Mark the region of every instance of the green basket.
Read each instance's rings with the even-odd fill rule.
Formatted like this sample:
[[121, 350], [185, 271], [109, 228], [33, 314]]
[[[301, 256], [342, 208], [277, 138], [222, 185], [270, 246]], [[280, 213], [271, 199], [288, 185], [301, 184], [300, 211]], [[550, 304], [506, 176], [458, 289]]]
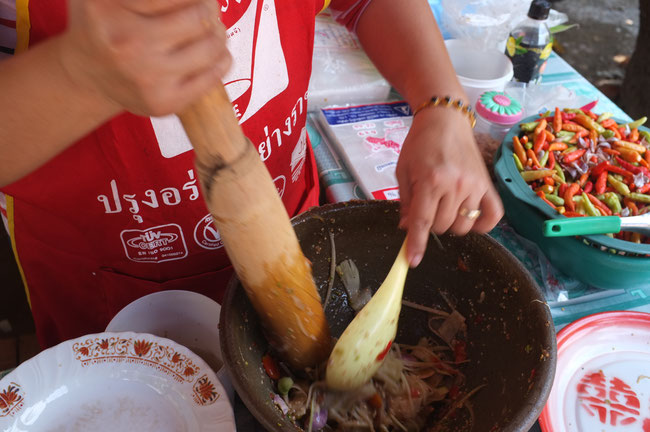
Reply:
[[[606, 289], [620, 289], [644, 287], [650, 287], [650, 244], [637, 244], [609, 237], [605, 235], [595, 235], [580, 237], [544, 237], [543, 232], [545, 219], [566, 218], [555, 211], [538, 197], [521, 176], [514, 162], [512, 140], [514, 136], [520, 133], [519, 125], [513, 127], [502, 143], [495, 157], [496, 162], [494, 167], [497, 180], [497, 187], [503, 203], [509, 223], [523, 236], [536, 243], [555, 267], [566, 274], [595, 287]], [[539, 116], [533, 116], [521, 121], [522, 123], [539, 120]]]

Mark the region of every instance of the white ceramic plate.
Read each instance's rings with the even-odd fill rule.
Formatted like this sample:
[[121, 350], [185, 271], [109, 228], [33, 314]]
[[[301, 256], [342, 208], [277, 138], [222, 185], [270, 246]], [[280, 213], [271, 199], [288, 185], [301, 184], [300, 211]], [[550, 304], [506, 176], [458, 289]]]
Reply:
[[81, 431], [106, 432], [122, 431], [189, 432], [236, 431], [232, 408], [221, 384], [213, 372], [202, 359], [188, 349], [170, 340], [147, 334], [130, 332], [108, 333], [90, 335], [67, 341], [44, 351], [21, 365], [0, 381], [0, 431], [7, 432], [58, 431], [65, 432]]
[[117, 313], [108, 325], [105, 331], [110, 332], [121, 332], [130, 331], [151, 334], [169, 339], [188, 348], [205, 360], [216, 374], [225, 390], [232, 405], [234, 400], [234, 391], [226, 370], [223, 366], [220, 348], [220, 341], [218, 325], [221, 307], [217, 302], [201, 294], [183, 290], [167, 290], [146, 295], [130, 303]]

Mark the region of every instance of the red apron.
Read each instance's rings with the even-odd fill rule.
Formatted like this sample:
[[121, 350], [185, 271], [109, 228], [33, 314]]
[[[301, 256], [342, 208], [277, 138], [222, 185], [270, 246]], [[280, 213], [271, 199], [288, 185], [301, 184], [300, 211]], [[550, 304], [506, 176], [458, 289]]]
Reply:
[[[232, 272], [218, 234], [213, 228], [198, 186], [191, 147], [176, 117], [152, 119], [125, 113], [104, 124], [38, 170], [2, 190], [7, 196], [7, 213], [14, 250], [22, 272], [41, 344], [46, 347], [83, 334], [102, 331], [114, 314], [130, 302], [146, 294], [167, 289], [185, 289], [199, 292], [219, 301]], [[294, 215], [318, 203], [318, 180], [313, 157], [305, 129], [308, 79], [310, 75], [314, 17], [323, 5], [323, 0], [222, 0], [222, 19], [228, 29], [229, 44], [235, 63], [224, 82], [245, 133], [254, 144], [268, 168], [289, 213]], [[66, 23], [66, 0], [30, 0], [29, 5], [29, 43], [33, 45], [64, 30]]]

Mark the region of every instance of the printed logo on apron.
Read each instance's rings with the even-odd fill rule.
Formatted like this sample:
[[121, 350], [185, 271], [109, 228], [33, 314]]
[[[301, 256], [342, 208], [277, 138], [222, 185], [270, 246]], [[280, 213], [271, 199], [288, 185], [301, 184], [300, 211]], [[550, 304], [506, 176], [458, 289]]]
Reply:
[[[239, 1], [227, 0], [222, 2], [223, 23], [227, 26], [227, 45], [233, 56], [233, 65], [223, 80], [226, 91], [233, 105], [236, 114], [242, 124], [288, 87], [289, 81], [288, 70], [284, 53], [281, 43], [275, 4], [275, 0], [251, 0], [247, 8]], [[177, 116], [172, 115], [150, 119], [162, 154], [165, 158], [172, 158], [192, 149], [190, 142]], [[260, 24], [255, 31], [256, 21]]]

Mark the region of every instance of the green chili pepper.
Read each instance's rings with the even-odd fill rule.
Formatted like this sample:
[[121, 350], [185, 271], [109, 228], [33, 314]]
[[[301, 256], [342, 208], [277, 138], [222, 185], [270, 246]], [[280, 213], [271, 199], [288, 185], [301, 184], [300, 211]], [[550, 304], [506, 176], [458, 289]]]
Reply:
[[582, 193], [582, 201], [588, 215], [591, 216], [601, 216], [601, 214], [599, 210], [595, 208], [593, 204], [589, 199], [586, 193]]
[[621, 181], [617, 179], [612, 175], [608, 173], [607, 177], [608, 181], [617, 192], [624, 196], [628, 196], [630, 193], [629, 187], [624, 183]]
[[561, 178], [562, 182], [562, 183], [566, 183], [566, 181], [564, 173], [560, 165], [558, 164], [556, 164], [554, 168], [557, 174], [557, 176]]
[[554, 112], [549, 111], [545, 111], [547, 112], [543, 113], [541, 117], [543, 118], [548, 117], [554, 115]]
[[557, 206], [561, 206], [564, 205], [564, 199], [556, 195], [552, 194], [545, 194], [546, 198], [552, 203]]
[[524, 169], [523, 165], [520, 160], [518, 156], [514, 153], [513, 154], [513, 158], [518, 171], [522, 172]]
[[576, 114], [585, 115], [585, 114], [582, 110], [578, 109], [567, 108], [563, 110], [568, 113], [572, 113]]
[[294, 382], [293, 382], [292, 378], [288, 377], [282, 377], [278, 382], [278, 390], [281, 395], [287, 395], [289, 391], [293, 385]]
[[526, 149], [532, 149], [533, 147], [533, 143], [530, 139], [529, 141], [527, 141], [524, 145]]
[[572, 152], [578, 149], [577, 148], [576, 146], [568, 146], [566, 150], [562, 151], [561, 155], [562, 154], [567, 154]]
[[609, 112], [604, 112], [598, 117], [596, 121], [599, 123], [600, 123], [605, 120], [610, 118], [613, 117], [613, 113]]
[[574, 132], [564, 131], [560, 131], [556, 133], [556, 140], [567, 143], [575, 134]]
[[520, 129], [525, 132], [533, 132], [539, 123], [540, 122], [535, 121], [533, 122], [523, 123], [520, 125]]
[[627, 124], [627, 126], [631, 129], [637, 128], [641, 126], [647, 121], [647, 117], [643, 117], [637, 120]]
[[536, 191], [537, 191], [541, 190], [545, 195], [547, 194], [551, 194], [554, 188], [555, 187], [545, 184], [536, 189]]
[[[562, 178], [559, 177], [557, 173], [554, 173], [551, 177], [556, 183], [563, 184], [567, 182]], [[556, 190], [557, 192], [557, 187]]]
[[614, 137], [615, 136], [615, 132], [611, 130], [608, 129], [601, 133], [601, 134], [605, 139], [609, 139]]
[[534, 180], [539, 180], [545, 177], [550, 176], [554, 173], [554, 170], [546, 169], [540, 170], [534, 170], [521, 172], [522, 178], [527, 182], [536, 181]]
[[547, 150], [539, 161], [541, 167], [545, 167], [549, 157], [549, 151]]
[[644, 203], [650, 203], [650, 195], [646, 194], [636, 193], [631, 193], [627, 196], [632, 200]]
[[649, 132], [645, 130], [640, 130], [639, 133], [645, 140], [648, 143], [650, 143], [650, 132]]

